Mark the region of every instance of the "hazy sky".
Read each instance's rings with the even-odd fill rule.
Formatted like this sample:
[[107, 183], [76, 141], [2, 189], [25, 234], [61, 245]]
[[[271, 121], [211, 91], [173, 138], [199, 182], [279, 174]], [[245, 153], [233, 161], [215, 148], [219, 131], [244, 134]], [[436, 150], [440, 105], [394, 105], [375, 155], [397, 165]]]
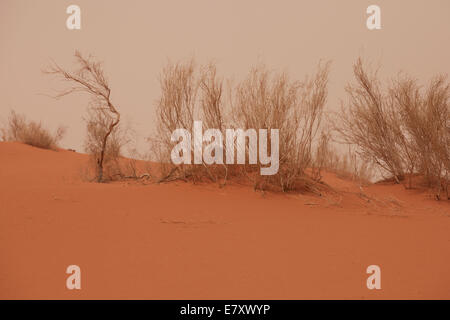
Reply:
[[[61, 145], [81, 151], [85, 128], [82, 118], [85, 114], [88, 97], [72, 95], [57, 101], [48, 97], [59, 84], [41, 72], [51, 58], [67, 68], [73, 66], [73, 51], [78, 48], [82, 53], [92, 54], [102, 60], [112, 88], [112, 99], [120, 109], [124, 118], [132, 124], [141, 138], [152, 133], [155, 101], [159, 94], [158, 74], [168, 59], [177, 60], [195, 56], [198, 63], [216, 61], [221, 74], [238, 79], [247, 73], [251, 65], [261, 62], [276, 70], [287, 70], [293, 77], [302, 78], [313, 71], [320, 59], [333, 60], [330, 78], [328, 109], [336, 108], [344, 94], [344, 86], [352, 77], [352, 64], [359, 55], [382, 65], [381, 76], [392, 76], [402, 69], [425, 82], [436, 72], [450, 72], [450, 0], [342, 0], [121, 0], [0, 0], [0, 120], [5, 120], [10, 109], [24, 113], [31, 119], [41, 120], [54, 129], [58, 124], [68, 126], [68, 132]], [[369, 31], [366, 26], [366, 7], [374, 3], [381, 7], [382, 30]], [[81, 7], [81, 30], [67, 30], [66, 25], [66, 7], [75, 3]]]

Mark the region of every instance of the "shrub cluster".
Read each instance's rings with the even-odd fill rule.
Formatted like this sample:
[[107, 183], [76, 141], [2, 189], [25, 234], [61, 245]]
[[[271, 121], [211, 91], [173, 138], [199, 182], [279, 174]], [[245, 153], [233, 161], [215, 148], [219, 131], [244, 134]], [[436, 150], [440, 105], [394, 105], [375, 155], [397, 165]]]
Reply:
[[46, 149], [57, 150], [59, 141], [63, 138], [65, 131], [65, 127], [59, 127], [54, 134], [52, 133], [39, 122], [31, 121], [27, 120], [24, 115], [18, 114], [15, 111], [11, 111], [8, 120], [7, 125], [1, 129], [2, 137], [3, 141], [17, 141], [36, 147]]
[[[161, 94], [157, 104], [157, 121], [158, 125], [157, 138], [153, 140], [154, 150], [164, 171], [160, 181], [180, 178], [196, 180], [207, 179], [224, 183], [230, 176], [239, 176], [251, 180], [256, 188], [261, 189], [274, 188], [284, 191], [313, 188], [315, 183], [306, 171], [313, 163], [314, 142], [320, 127], [327, 95], [327, 87], [329, 68], [329, 63], [319, 65], [316, 73], [303, 81], [291, 80], [286, 73], [272, 73], [263, 66], [252, 68], [246, 78], [236, 85], [224, 89], [224, 79], [218, 76], [215, 64], [198, 67], [192, 60], [185, 63], [169, 64], [163, 69], [160, 80]], [[254, 129], [279, 129], [279, 150], [280, 156], [278, 173], [271, 176], [259, 176], [260, 165], [222, 165], [208, 166], [204, 164], [196, 165], [171, 165], [170, 152], [175, 144], [170, 138], [173, 131], [180, 127], [192, 132], [194, 120], [203, 120], [205, 130], [211, 128], [218, 129], [225, 137], [225, 128]], [[222, 147], [225, 155], [227, 146], [224, 142]], [[249, 157], [248, 145], [245, 156]]]

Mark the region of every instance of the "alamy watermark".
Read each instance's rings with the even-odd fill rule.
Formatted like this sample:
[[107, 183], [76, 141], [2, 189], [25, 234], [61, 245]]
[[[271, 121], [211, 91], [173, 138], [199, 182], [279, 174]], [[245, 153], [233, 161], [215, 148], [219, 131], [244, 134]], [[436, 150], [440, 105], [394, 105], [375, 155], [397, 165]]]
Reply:
[[[81, 8], [77, 5], [73, 5], [67, 6], [66, 13], [69, 15], [66, 21], [66, 25], [67, 29], [72, 30], [81, 30]], [[370, 15], [366, 21], [366, 25], [369, 30], [377, 30], [381, 29], [381, 8], [377, 5], [371, 5], [366, 8], [366, 13]]]
[[[259, 129], [258, 132], [254, 129], [225, 129], [225, 145], [222, 132], [218, 129], [208, 129], [203, 132], [203, 126], [202, 121], [194, 121], [193, 128], [193, 134], [186, 129], [181, 128], [174, 130], [171, 136], [171, 142], [178, 142], [173, 148], [171, 152], [171, 159], [174, 164], [204, 164], [208, 165], [217, 164], [245, 164], [247, 153], [249, 164], [257, 164], [259, 159], [259, 164], [268, 166], [260, 168], [260, 175], [273, 175], [277, 173], [279, 168], [279, 129], [270, 129], [270, 141], [268, 139], [268, 129]], [[268, 153], [268, 145], [270, 143], [270, 156]], [[193, 160], [192, 157], [192, 149], [193, 151]]]

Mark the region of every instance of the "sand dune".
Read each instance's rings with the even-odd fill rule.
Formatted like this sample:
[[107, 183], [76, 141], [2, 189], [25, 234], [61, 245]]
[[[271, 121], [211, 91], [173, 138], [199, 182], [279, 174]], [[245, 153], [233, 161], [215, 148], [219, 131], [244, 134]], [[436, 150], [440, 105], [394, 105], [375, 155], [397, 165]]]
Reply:
[[[231, 185], [222, 188], [209, 184], [195, 185], [179, 182], [158, 185], [129, 182], [102, 184], [84, 182], [80, 174], [87, 162], [87, 155], [64, 151], [48, 151], [17, 143], [0, 143], [0, 298], [63, 298], [208, 299], [215, 298], [231, 299], [376, 298], [450, 298], [450, 204], [433, 200], [425, 191], [406, 190], [400, 185], [378, 184], [361, 189], [354, 183], [327, 173], [324, 180], [337, 191], [322, 196], [291, 194], [257, 193], [247, 186]], [[80, 265], [82, 274], [82, 290], [66, 290], [66, 267], [72, 264]], [[366, 267], [373, 264], [381, 266], [381, 290], [368, 290], [366, 286]]]

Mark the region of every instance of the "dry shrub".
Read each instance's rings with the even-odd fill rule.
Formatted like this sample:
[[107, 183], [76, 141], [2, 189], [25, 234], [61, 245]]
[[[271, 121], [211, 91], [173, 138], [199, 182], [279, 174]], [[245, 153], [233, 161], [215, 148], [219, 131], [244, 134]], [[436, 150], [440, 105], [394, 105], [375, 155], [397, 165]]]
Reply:
[[1, 130], [2, 134], [2, 139], [5, 141], [17, 141], [36, 147], [46, 149], [57, 150], [59, 141], [63, 138], [65, 132], [65, 127], [59, 127], [54, 134], [52, 133], [39, 122], [32, 121], [28, 121], [25, 116], [12, 111], [11, 110], [6, 127]]
[[[211, 63], [202, 69], [200, 77], [200, 96], [201, 112], [204, 130], [213, 129], [218, 129], [224, 138], [226, 134], [225, 130], [230, 123], [228, 114], [226, 113], [224, 105], [224, 90], [223, 79], [217, 75], [217, 67]], [[226, 181], [230, 174], [235, 175], [236, 169], [224, 163], [225, 164], [214, 164], [204, 168], [211, 180], [218, 181], [222, 179], [221, 186], [225, 185]], [[224, 154], [226, 153], [226, 145], [225, 141], [222, 141], [221, 149]]]
[[156, 140], [152, 142], [154, 150], [157, 154], [159, 163], [160, 162], [165, 164], [161, 166], [162, 172], [161, 180], [170, 179], [177, 170], [180, 175], [186, 176], [189, 174], [186, 166], [182, 165], [178, 167], [171, 164], [170, 155], [171, 150], [174, 144], [171, 141], [171, 136], [173, 131], [178, 128], [184, 128], [192, 132], [198, 87], [199, 86], [197, 76], [195, 72], [195, 62], [191, 60], [184, 64], [176, 64], [168, 63], [164, 68], [160, 76], [161, 96], [157, 104], [157, 115], [158, 123]]
[[357, 83], [354, 85], [349, 84], [346, 89], [349, 100], [347, 107], [342, 106], [341, 111], [338, 116], [338, 124], [336, 128], [343, 138], [345, 143], [354, 144], [358, 147], [358, 152], [362, 159], [373, 162], [393, 176], [398, 183], [403, 179], [404, 174], [398, 136], [396, 134], [398, 124], [396, 120], [394, 105], [389, 96], [383, 93], [380, 82], [378, 81], [376, 72], [369, 73], [364, 70], [362, 60], [358, 59], [353, 68], [355, 78]]
[[[402, 139], [404, 165], [408, 171], [410, 179], [416, 173], [423, 175], [428, 185], [436, 189], [436, 198], [441, 198], [441, 192], [445, 193], [448, 199], [448, 186], [450, 182], [450, 106], [449, 102], [450, 88], [446, 76], [440, 75], [433, 78], [427, 88], [423, 91], [414, 79], [407, 77], [400, 77], [395, 80], [391, 93], [398, 111], [399, 135]], [[411, 179], [409, 183], [411, 188]]]
[[176, 166], [171, 163], [170, 153], [175, 143], [171, 141], [172, 132], [176, 129], [183, 128], [193, 133], [193, 122], [197, 119], [203, 120], [203, 129], [214, 128], [223, 131], [225, 126], [222, 101], [223, 80], [217, 76], [215, 64], [210, 64], [205, 67], [197, 67], [195, 61], [191, 60], [185, 63], [168, 63], [163, 70], [160, 78], [161, 96], [157, 104], [157, 118], [158, 122], [156, 138], [150, 138], [151, 147], [160, 165], [162, 174], [159, 182], [174, 179], [190, 179], [194, 181], [200, 181], [206, 178], [213, 181], [218, 181], [220, 175], [226, 180], [227, 166], [208, 166], [204, 163], [197, 165], [187, 165], [183, 164]]
[[349, 85], [347, 89], [349, 100], [348, 107], [342, 108], [339, 118], [340, 122], [335, 127], [347, 143], [356, 145], [363, 160], [370, 161], [392, 176], [393, 180], [399, 184], [407, 174], [409, 178], [409, 187], [412, 187], [411, 177], [418, 174], [424, 176], [429, 186], [436, 190], [436, 198], [440, 199], [442, 191], [446, 193], [448, 198], [448, 189], [450, 174], [449, 160], [450, 124], [449, 100], [450, 92], [449, 86], [446, 76], [438, 76], [434, 78], [426, 89], [421, 88], [416, 81], [407, 76], [399, 76], [393, 80], [389, 87], [383, 90], [375, 72], [366, 72], [360, 59], [354, 64], [354, 74], [357, 81], [357, 85]]
[[[312, 77], [307, 77], [305, 81], [291, 81], [286, 73], [271, 73], [263, 66], [253, 68], [247, 78], [237, 86], [233, 106], [234, 122], [236, 126], [245, 130], [250, 128], [259, 129], [279, 129], [279, 150], [280, 156], [278, 173], [271, 176], [259, 176], [259, 170], [259, 166], [246, 166], [246, 171], [255, 172], [256, 168], [258, 172], [255, 176], [255, 187], [264, 189], [270, 185], [285, 191], [300, 189], [314, 189], [314, 182], [304, 171], [312, 165], [313, 151], [313, 144], [322, 119], [323, 111], [327, 96], [327, 85], [330, 62], [324, 65], [319, 65], [316, 74]], [[267, 146], [271, 145], [269, 137]]]

